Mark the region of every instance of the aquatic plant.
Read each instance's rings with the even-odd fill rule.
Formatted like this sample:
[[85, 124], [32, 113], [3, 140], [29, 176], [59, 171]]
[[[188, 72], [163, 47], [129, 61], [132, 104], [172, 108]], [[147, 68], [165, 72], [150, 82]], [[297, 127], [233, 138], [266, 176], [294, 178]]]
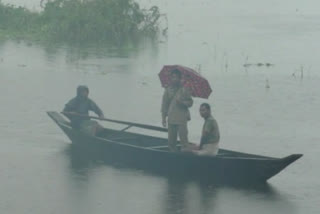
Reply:
[[39, 14], [37, 13], [33, 13], [22, 7], [16, 7], [12, 5], [3, 5], [0, 0], [0, 36], [5, 37], [25, 37], [28, 35], [36, 34], [37, 28], [36, 22], [37, 23], [39, 19]]
[[133, 0], [53, 0], [45, 2], [43, 8], [40, 12], [33, 12], [21, 7], [16, 7], [12, 5], [5, 5], [0, 1], [0, 36], [4, 37], [57, 41], [81, 43], [86, 42], [92, 42], [97, 43], [104, 42], [108, 43], [119, 44], [137, 40], [143, 37], [155, 37], [159, 31], [158, 26], [158, 21], [160, 14], [158, 7], [154, 6], [147, 10], [141, 9], [138, 3]]

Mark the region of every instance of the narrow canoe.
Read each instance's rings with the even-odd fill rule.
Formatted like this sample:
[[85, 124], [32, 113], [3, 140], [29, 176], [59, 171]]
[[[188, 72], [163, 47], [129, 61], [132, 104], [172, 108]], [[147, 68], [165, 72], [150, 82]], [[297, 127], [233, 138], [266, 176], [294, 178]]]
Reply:
[[200, 156], [189, 153], [173, 152], [169, 152], [166, 139], [147, 135], [129, 132], [127, 130], [131, 125], [121, 131], [113, 129], [105, 128], [102, 135], [98, 137], [86, 135], [78, 130], [72, 129], [69, 122], [59, 112], [46, 112], [69, 138], [73, 145], [77, 146], [85, 151], [89, 148], [94, 148], [99, 156], [108, 162], [116, 163], [133, 168], [140, 169], [151, 172], [154, 172], [171, 176], [180, 176], [187, 177], [191, 179], [202, 179], [206, 181], [223, 182], [265, 182], [302, 156], [302, 154], [293, 154], [283, 158], [277, 158], [238, 152], [224, 149], [220, 149], [218, 156]]

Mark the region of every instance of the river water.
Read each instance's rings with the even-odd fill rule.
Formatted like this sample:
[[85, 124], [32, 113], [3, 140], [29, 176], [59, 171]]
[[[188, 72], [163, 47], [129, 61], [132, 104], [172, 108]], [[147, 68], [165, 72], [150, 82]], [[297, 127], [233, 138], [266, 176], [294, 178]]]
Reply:
[[[118, 51], [101, 48], [72, 48], [63, 46], [43, 45], [20, 41], [0, 41], [0, 92], [1, 104], [0, 119], [0, 212], [9, 214], [28, 213], [36, 214], [49, 213], [132, 213], [262, 213], [317, 213], [320, 207], [319, 156], [319, 120], [320, 92], [319, 57], [320, 17], [318, 1], [262, 1], [245, 0], [240, 3], [234, 0], [196, 1], [186, 0], [168, 1], [140, 1], [145, 8], [156, 3], [168, 19], [162, 18], [162, 26], [168, 26], [167, 37], [163, 36], [155, 46], [147, 42], [136, 50]], [[90, 95], [105, 112], [106, 117], [155, 125], [160, 125], [160, 104], [163, 91], [156, 75], [164, 64], [181, 64], [195, 68], [209, 80], [214, 91], [208, 100], [196, 99], [191, 112], [192, 120], [189, 124], [190, 140], [198, 142], [203, 121], [198, 114], [199, 105], [206, 101], [212, 104], [214, 116], [219, 123], [221, 134], [221, 147], [234, 150], [270, 156], [281, 157], [295, 153], [305, 154], [302, 158], [271, 179], [266, 186], [249, 188], [212, 185], [206, 186], [193, 182], [173, 181], [164, 177], [153, 176], [140, 171], [121, 169], [92, 161], [90, 157], [82, 159], [69, 152], [71, 143], [47, 116], [46, 111], [60, 111], [68, 100], [74, 96], [77, 85], [86, 84], [90, 89]], [[38, 0], [12, 0], [6, 2], [38, 9]]]

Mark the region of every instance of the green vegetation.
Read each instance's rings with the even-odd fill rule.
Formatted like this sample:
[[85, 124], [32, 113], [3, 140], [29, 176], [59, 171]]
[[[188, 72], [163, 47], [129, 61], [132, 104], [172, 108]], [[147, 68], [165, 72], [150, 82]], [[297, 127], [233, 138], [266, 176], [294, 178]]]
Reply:
[[16, 7], [12, 5], [5, 5], [0, 1], [0, 37], [24, 39], [29, 40], [46, 40], [59, 42], [76, 43], [90, 43], [125, 44], [129, 42], [134, 42], [144, 37], [155, 37], [158, 32], [158, 20], [160, 16], [158, 8], [154, 6], [148, 10], [144, 10], [133, 0], [56, 0], [46, 1], [42, 11], [38, 12], [33, 12], [21, 7]]

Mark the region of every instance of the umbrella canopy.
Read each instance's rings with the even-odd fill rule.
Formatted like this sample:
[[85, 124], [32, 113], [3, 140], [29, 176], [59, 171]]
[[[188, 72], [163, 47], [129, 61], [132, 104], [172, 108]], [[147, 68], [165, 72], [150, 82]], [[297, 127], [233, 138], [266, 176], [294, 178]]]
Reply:
[[170, 72], [175, 69], [179, 70], [182, 74], [182, 82], [184, 86], [184, 87], [189, 88], [193, 97], [208, 98], [212, 91], [208, 81], [193, 69], [184, 66], [178, 65], [165, 65], [161, 70], [159, 74], [159, 76], [161, 83], [163, 87], [168, 87], [170, 84]]

